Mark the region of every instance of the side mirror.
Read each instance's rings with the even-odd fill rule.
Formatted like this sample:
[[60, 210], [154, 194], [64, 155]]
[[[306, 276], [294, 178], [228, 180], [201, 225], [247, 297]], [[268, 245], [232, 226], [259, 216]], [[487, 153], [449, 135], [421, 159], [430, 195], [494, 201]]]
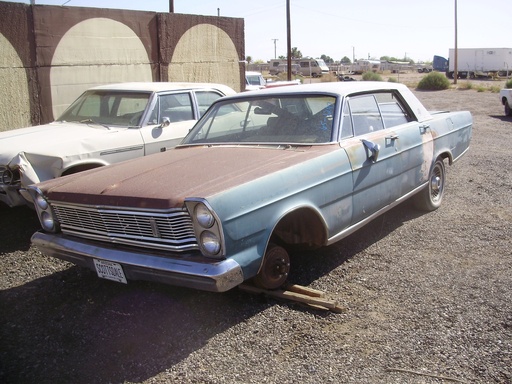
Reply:
[[160, 128], [164, 128], [169, 126], [170, 124], [171, 123], [169, 118], [167, 117], [163, 117], [159, 126]]
[[362, 142], [366, 148], [370, 151], [371, 155], [369, 157], [374, 163], [377, 162], [380, 150], [380, 145], [363, 139]]

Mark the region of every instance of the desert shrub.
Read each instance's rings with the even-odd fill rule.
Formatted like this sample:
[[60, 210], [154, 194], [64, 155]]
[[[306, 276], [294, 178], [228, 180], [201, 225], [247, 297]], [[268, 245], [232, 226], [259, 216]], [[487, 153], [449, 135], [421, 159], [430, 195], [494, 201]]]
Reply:
[[335, 74], [331, 72], [330, 72], [327, 74], [322, 75], [321, 79], [319, 80], [322, 82], [334, 82], [338, 81], [338, 80]]
[[397, 78], [393, 77], [389, 77], [387, 81], [389, 82], [396, 83], [398, 82]]
[[506, 83], [505, 87], [508, 88], [512, 88], [512, 79], [509, 79]]
[[499, 93], [501, 88], [501, 87], [494, 85], [492, 86], [490, 86], [489, 89], [491, 93]]
[[473, 89], [473, 85], [470, 81], [467, 81], [459, 83], [458, 89], [463, 90], [468, 90]]
[[363, 81], [383, 81], [381, 75], [380, 75], [377, 73], [375, 73], [370, 71], [368, 72], [363, 73], [362, 78]]
[[442, 90], [450, 88], [450, 82], [445, 75], [439, 72], [431, 72], [421, 79], [419, 83], [417, 88], [423, 90]]

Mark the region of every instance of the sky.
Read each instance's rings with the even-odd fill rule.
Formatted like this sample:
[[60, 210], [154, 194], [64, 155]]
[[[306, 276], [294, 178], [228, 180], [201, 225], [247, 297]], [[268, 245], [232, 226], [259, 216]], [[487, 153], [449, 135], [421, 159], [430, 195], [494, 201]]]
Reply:
[[[449, 49], [455, 47], [455, 31], [457, 30], [457, 48], [512, 48], [512, 35], [510, 31], [512, 8], [512, 0], [357, 0], [290, 0], [291, 47], [297, 47], [304, 57], [317, 58], [324, 54], [337, 61], [346, 56], [350, 59], [378, 59], [383, 56], [412, 59], [416, 62], [432, 61], [434, 54], [448, 58]], [[245, 55], [251, 57], [253, 61], [261, 60], [265, 62], [278, 56], [286, 56], [287, 46], [286, 0], [174, 0], [174, 13], [243, 18], [245, 27]], [[36, 4], [47, 5], [126, 9], [162, 12], [169, 12], [169, 0], [150, 0], [138, 1], [116, 0], [35, 0]], [[455, 17], [455, 6], [457, 2], [457, 17]], [[14, 1], [30, 4], [26, 1]]]

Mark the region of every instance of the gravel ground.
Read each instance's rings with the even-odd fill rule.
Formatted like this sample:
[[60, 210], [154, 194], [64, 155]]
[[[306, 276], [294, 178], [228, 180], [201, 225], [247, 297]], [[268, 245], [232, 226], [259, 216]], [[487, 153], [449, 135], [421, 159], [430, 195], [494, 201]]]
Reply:
[[125, 285], [99, 280], [93, 272], [42, 255], [30, 245], [30, 236], [39, 226], [34, 213], [28, 209], [0, 209], [0, 223], [3, 233], [0, 247], [0, 383], [426, 383], [512, 383], [512, 260], [510, 240], [512, 236], [511, 118], [505, 118], [496, 93], [467, 90], [449, 90], [436, 92], [415, 92], [430, 110], [470, 110], [474, 117], [474, 132], [470, 152], [447, 170], [447, 191], [441, 208], [431, 213], [418, 213], [406, 202], [339, 243], [319, 251], [294, 256], [292, 282], [323, 290], [346, 309], [337, 314], [249, 294], [236, 289], [222, 295], [142, 282]]

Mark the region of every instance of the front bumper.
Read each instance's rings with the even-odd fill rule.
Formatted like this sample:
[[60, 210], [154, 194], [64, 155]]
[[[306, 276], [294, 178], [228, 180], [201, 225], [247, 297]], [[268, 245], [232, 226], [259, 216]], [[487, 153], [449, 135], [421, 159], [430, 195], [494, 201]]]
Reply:
[[95, 271], [94, 259], [103, 260], [117, 263], [121, 265], [128, 280], [145, 280], [215, 292], [224, 292], [244, 282], [243, 272], [239, 264], [232, 259], [220, 260], [212, 260], [193, 254], [184, 254], [179, 257], [170, 257], [139, 252], [110, 246], [106, 244], [68, 237], [61, 234], [51, 234], [40, 231], [32, 235], [32, 243], [47, 255], [71, 262], [77, 265], [85, 267]]

